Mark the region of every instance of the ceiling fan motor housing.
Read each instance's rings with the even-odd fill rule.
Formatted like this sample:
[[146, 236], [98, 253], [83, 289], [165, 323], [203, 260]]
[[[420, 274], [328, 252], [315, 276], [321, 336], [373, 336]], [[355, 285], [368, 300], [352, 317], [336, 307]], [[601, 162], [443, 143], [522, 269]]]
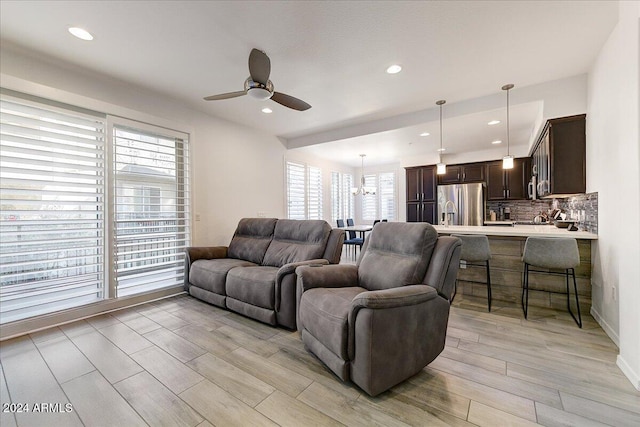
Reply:
[[274, 87], [271, 81], [268, 79], [266, 85], [262, 83], [253, 81], [250, 76], [245, 80], [244, 87], [246, 92], [251, 96], [255, 98], [260, 100], [264, 100], [268, 99], [272, 96], [274, 91]]

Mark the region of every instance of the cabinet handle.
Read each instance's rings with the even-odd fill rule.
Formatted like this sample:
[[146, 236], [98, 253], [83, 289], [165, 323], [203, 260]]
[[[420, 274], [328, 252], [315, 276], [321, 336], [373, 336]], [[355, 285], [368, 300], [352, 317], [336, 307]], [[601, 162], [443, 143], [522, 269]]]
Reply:
[[458, 172], [457, 176], [457, 180], [460, 180], [460, 175]]
[[419, 193], [416, 193], [416, 200], [420, 200], [420, 196]]
[[463, 175], [463, 180], [467, 179], [466, 178], [466, 172], [464, 172]]
[[507, 198], [511, 197], [510, 196], [510, 190], [508, 189], [506, 190], [507, 194]]
[[424, 198], [424, 193], [421, 193], [421, 200], [423, 201], [425, 197]]

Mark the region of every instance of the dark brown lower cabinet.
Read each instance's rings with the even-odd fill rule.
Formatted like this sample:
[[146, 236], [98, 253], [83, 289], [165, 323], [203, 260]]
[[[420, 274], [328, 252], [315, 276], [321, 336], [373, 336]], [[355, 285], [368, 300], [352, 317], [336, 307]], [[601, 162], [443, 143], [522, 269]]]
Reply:
[[437, 224], [436, 217], [437, 215], [436, 202], [408, 202], [407, 205], [407, 222], [427, 222], [431, 224]]

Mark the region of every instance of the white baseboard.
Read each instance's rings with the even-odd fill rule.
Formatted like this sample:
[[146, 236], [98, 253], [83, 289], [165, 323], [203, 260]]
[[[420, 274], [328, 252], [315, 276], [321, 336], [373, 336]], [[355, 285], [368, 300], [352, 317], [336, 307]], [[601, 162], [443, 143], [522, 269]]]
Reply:
[[620, 345], [618, 333], [609, 325], [597, 311], [593, 306], [591, 306], [590, 313], [591, 315], [602, 328], [605, 332], [611, 339], [618, 348], [620, 348]]
[[631, 368], [627, 362], [623, 359], [621, 355], [618, 355], [616, 363], [623, 373], [630, 381], [635, 388], [640, 392], [640, 375]]
[[[619, 368], [637, 390], [640, 391], [640, 374], [634, 371], [619, 353], [616, 360], [616, 363]], [[612, 328], [592, 306], [589, 312], [592, 316], [605, 332], [612, 340], [618, 348], [620, 348], [619, 337], [617, 333]]]

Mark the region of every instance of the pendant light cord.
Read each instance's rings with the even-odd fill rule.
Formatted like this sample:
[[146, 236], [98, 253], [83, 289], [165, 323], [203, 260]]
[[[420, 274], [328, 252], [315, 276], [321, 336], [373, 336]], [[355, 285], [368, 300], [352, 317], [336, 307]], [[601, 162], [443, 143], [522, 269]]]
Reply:
[[510, 155], [510, 101], [509, 94], [510, 90], [515, 86], [512, 84], [509, 84], [502, 86], [502, 90], [506, 90], [507, 94], [507, 128], [507, 157], [511, 156]]
[[443, 137], [442, 132], [443, 128], [442, 121], [442, 104], [440, 104], [440, 142], [439, 159], [439, 163], [442, 163], [442, 157], [441, 159], [442, 153], [442, 145]]
[[509, 157], [510, 153], [510, 122], [509, 109], [510, 111], [509, 104], [509, 93], [510, 89], [507, 89], [507, 154]]

